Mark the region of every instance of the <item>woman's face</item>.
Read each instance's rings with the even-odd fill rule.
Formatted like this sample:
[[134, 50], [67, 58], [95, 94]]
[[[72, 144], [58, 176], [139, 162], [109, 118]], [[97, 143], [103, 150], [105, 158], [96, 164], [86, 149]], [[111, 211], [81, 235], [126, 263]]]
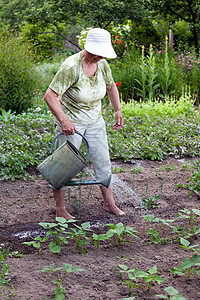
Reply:
[[104, 58], [104, 57], [97, 55], [92, 54], [88, 52], [87, 53], [87, 58], [90, 63], [96, 63], [102, 59]]

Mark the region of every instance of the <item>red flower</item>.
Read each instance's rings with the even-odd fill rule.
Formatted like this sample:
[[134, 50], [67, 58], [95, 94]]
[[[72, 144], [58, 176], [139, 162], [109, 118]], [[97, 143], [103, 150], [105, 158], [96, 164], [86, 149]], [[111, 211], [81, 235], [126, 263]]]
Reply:
[[121, 84], [121, 82], [116, 82], [116, 86], [119, 87]]
[[117, 35], [114, 37], [117, 39], [120, 37]]
[[121, 40], [117, 40], [117, 43], [120, 44], [121, 42]]

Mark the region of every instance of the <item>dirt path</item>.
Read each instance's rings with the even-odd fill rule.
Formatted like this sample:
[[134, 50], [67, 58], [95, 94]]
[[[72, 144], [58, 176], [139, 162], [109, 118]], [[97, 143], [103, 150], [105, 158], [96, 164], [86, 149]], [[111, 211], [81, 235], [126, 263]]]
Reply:
[[[50, 281], [54, 278], [37, 271], [54, 263], [56, 267], [61, 267], [63, 263], [68, 263], [82, 268], [86, 271], [68, 275], [63, 282], [63, 286], [66, 290], [66, 299], [98, 300], [103, 299], [122, 299], [130, 296], [129, 290], [119, 277], [119, 263], [145, 271], [156, 265], [160, 275], [166, 280], [160, 285], [154, 284], [148, 292], [146, 284], [143, 284], [141, 289], [137, 290], [137, 295], [135, 299], [160, 299], [151, 295], [164, 293], [164, 287], [173, 286], [188, 299], [200, 299], [200, 288], [197, 275], [188, 279], [184, 276], [171, 276], [170, 268], [181, 264], [182, 260], [187, 257], [187, 251], [174, 242], [169, 241], [165, 244], [155, 244], [151, 242], [151, 237], [146, 234], [151, 224], [143, 219], [143, 215], [152, 214], [163, 219], [175, 219], [178, 211], [185, 208], [190, 210], [193, 208], [200, 209], [200, 203], [197, 195], [189, 197], [187, 189], [177, 188], [177, 184], [185, 184], [191, 174], [189, 170], [183, 170], [190, 160], [178, 160], [170, 158], [162, 162], [142, 161], [136, 161], [136, 164], [130, 164], [117, 161], [113, 161], [113, 169], [119, 173], [113, 175], [112, 186], [117, 204], [126, 212], [126, 217], [117, 218], [103, 211], [101, 194], [98, 186], [82, 186], [81, 191], [76, 187], [71, 188], [70, 193], [66, 195], [66, 204], [71, 214], [75, 216], [79, 223], [90, 222], [92, 230], [97, 233], [105, 232], [105, 224], [111, 223], [116, 224], [120, 222], [133, 227], [138, 231], [139, 239], [131, 238], [133, 244], [127, 243], [119, 248], [114, 240], [110, 240], [101, 243], [99, 250], [91, 243], [87, 247], [87, 253], [82, 256], [72, 242], [64, 246], [59, 257], [49, 251], [48, 244], [43, 244], [40, 256], [33, 247], [21, 244], [22, 242], [31, 240], [30, 235], [35, 237], [43, 234], [41, 226], [37, 225], [38, 222], [55, 222], [55, 210], [53, 197], [48, 185], [38, 174], [35, 181], [16, 181], [0, 182], [0, 243], [3, 247], [10, 247], [10, 253], [17, 251], [24, 254], [23, 258], [16, 257], [16, 253], [7, 257], [6, 263], [10, 266], [11, 270], [9, 277], [11, 281], [9, 287], [1, 287], [2, 299], [37, 300], [54, 299], [55, 285]], [[146, 209], [142, 204], [142, 199], [147, 197], [147, 193], [151, 196], [160, 196], [157, 207], [151, 210]], [[169, 227], [164, 227], [162, 231], [162, 237], [172, 238]], [[134, 167], [141, 168], [141, 173], [136, 173], [134, 177], [131, 171]], [[199, 244], [199, 237], [191, 238], [191, 243]], [[181, 219], [180, 224], [185, 225]]]

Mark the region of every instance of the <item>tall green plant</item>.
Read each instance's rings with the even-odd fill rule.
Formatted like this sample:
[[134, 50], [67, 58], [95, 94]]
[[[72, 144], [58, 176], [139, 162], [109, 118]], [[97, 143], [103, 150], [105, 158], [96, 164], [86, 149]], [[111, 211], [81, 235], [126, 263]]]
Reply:
[[153, 49], [152, 45], [150, 45], [149, 50], [149, 54], [147, 57], [148, 72], [147, 81], [146, 86], [147, 84], [147, 90], [148, 92], [147, 97], [148, 97], [147, 99], [151, 101], [153, 100], [155, 96], [156, 90], [160, 85], [157, 81], [157, 73], [156, 69], [155, 58]]
[[146, 87], [147, 71], [147, 66], [145, 60], [144, 51], [145, 47], [143, 45], [142, 48], [142, 52], [140, 68], [140, 81], [139, 79], [135, 79], [135, 81], [139, 84], [140, 88], [136, 88], [138, 91], [138, 95], [142, 96], [143, 101], [145, 101], [146, 95]]
[[28, 45], [24, 43], [20, 44], [18, 37], [10, 33], [8, 27], [2, 26], [0, 29], [0, 41], [1, 39], [0, 48], [0, 79], [1, 77], [0, 84], [0, 107], [6, 111], [10, 110], [19, 113], [30, 108], [33, 104], [33, 98], [39, 91], [40, 85], [39, 74], [35, 72], [34, 65], [34, 60], [33, 55], [30, 50]]

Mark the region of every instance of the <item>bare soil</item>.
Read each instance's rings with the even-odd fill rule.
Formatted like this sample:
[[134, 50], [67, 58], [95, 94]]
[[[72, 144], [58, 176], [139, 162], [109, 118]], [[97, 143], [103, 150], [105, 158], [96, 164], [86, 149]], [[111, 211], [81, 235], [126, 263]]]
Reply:
[[[163, 228], [161, 236], [166, 238], [167, 242], [156, 244], [152, 243], [151, 237], [146, 234], [151, 224], [143, 219], [144, 214], [153, 214], [157, 217], [164, 219], [175, 219], [178, 211], [185, 208], [190, 210], [193, 208], [200, 209], [199, 196], [194, 194], [190, 197], [186, 188], [177, 188], [177, 184], [187, 184], [191, 172], [182, 168], [185, 163], [190, 163], [190, 159], [179, 159], [169, 158], [161, 162], [153, 161], [137, 161], [133, 164], [113, 161], [113, 168], [123, 171], [125, 167], [125, 172], [114, 174], [111, 185], [113, 189], [117, 205], [127, 214], [123, 217], [116, 217], [102, 210], [102, 199], [99, 186], [82, 186], [81, 191], [76, 187], [71, 187], [70, 196], [66, 193], [66, 205], [69, 211], [77, 220], [78, 224], [90, 221], [92, 230], [98, 234], [104, 232], [109, 228], [100, 225], [111, 223], [116, 224], [120, 222], [135, 228], [138, 232], [140, 239], [130, 238], [133, 243], [126, 243], [119, 248], [114, 239], [100, 243], [100, 249], [96, 248], [91, 241], [88, 246], [86, 254], [82, 255], [71, 241], [63, 247], [59, 257], [49, 251], [48, 244], [43, 243], [40, 256], [34, 247], [21, 244], [25, 241], [31, 241], [30, 236], [42, 236], [42, 229], [37, 222], [55, 222], [55, 207], [52, 192], [47, 182], [41, 179], [40, 175], [36, 173], [35, 180], [20, 181], [22, 180], [0, 182], [0, 243], [2, 248], [9, 248], [10, 253], [6, 261], [11, 270], [10, 277], [10, 286], [5, 286], [0, 288], [2, 294], [1, 299], [34, 300], [54, 299], [55, 285], [50, 281], [54, 279], [52, 274], [47, 275], [37, 271], [54, 263], [56, 267], [61, 267], [65, 263], [82, 268], [86, 271], [68, 275], [63, 282], [63, 286], [66, 290], [66, 299], [77, 300], [100, 300], [104, 299], [113, 300], [130, 297], [129, 289], [119, 276], [119, 263], [145, 271], [156, 265], [159, 273], [165, 280], [161, 285], [154, 284], [148, 292], [147, 285], [143, 283], [141, 288], [136, 290], [137, 295], [135, 299], [158, 299], [155, 294], [163, 294], [165, 287], [172, 286], [188, 299], [200, 299], [200, 288], [198, 276], [192, 276], [189, 280], [184, 276], [173, 276], [169, 270], [173, 267], [181, 264], [182, 260], [188, 256], [187, 251], [179, 246], [172, 238], [171, 230], [168, 226]], [[142, 206], [141, 200], [147, 197], [147, 193], [152, 196], [161, 195], [156, 208], [149, 210]], [[131, 169], [137, 166], [142, 167], [142, 172], [132, 175]], [[191, 239], [192, 244], [199, 244], [199, 235]], [[174, 223], [185, 226], [184, 219]], [[168, 165], [175, 166], [174, 170], [168, 171]], [[14, 251], [25, 255], [21, 258]]]

